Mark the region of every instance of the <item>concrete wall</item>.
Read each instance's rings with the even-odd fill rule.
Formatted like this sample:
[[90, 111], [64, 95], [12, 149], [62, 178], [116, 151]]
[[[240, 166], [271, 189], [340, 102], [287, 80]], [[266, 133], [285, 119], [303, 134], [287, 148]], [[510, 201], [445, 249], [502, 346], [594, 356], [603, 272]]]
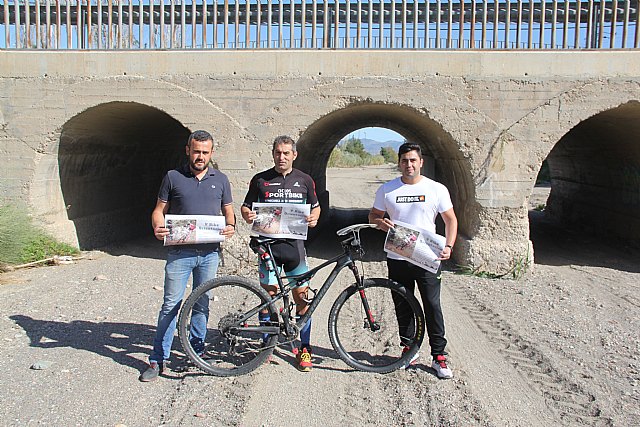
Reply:
[[[0, 170], [0, 197], [10, 203], [19, 199], [28, 203], [34, 215], [59, 237], [87, 248], [148, 232], [148, 218], [160, 177], [180, 159], [186, 134], [199, 128], [211, 130], [218, 141], [214, 158], [231, 179], [237, 201], [243, 197], [249, 177], [271, 164], [270, 143], [275, 135], [289, 134], [300, 140], [300, 154], [297, 166], [315, 176], [320, 194], [324, 192], [326, 162], [333, 147], [346, 133], [367, 126], [385, 126], [420, 144], [435, 159], [436, 177], [450, 189], [461, 224], [456, 260], [486, 271], [503, 272], [533, 257], [528, 228], [527, 201], [542, 161], [549, 155], [554, 185], [549, 210], [560, 218], [578, 219], [597, 229], [607, 217], [595, 218], [593, 199], [606, 196], [606, 205], [624, 204], [614, 217], [627, 225], [607, 227], [608, 233], [634, 229], [633, 238], [640, 237], [640, 138], [640, 51], [529, 52], [415, 51], [260, 51], [82, 52], [0, 52], [0, 148], [4, 165]], [[606, 163], [593, 162], [593, 157], [601, 158], [607, 153]], [[595, 163], [601, 167], [589, 177]]]

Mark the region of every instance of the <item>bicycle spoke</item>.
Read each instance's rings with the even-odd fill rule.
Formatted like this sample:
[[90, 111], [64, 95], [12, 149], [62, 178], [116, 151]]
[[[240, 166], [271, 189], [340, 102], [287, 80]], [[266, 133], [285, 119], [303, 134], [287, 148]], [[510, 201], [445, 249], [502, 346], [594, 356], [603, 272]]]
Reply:
[[[245, 314], [265, 301], [265, 293], [255, 285], [248, 286], [245, 279], [241, 281], [226, 277], [198, 298], [195, 294], [186, 301], [180, 317], [181, 341], [189, 357], [200, 368], [215, 375], [237, 375], [248, 372], [259, 366], [272, 350], [278, 335], [270, 335], [265, 338], [261, 332], [255, 329], [263, 326], [258, 318], [258, 312], [247, 318]], [[204, 348], [199, 347], [190, 340], [185, 339], [183, 334], [191, 336], [199, 334], [191, 328], [192, 315], [197, 314], [208, 303], [209, 312]], [[277, 317], [272, 317], [275, 321], [273, 325], [277, 326]]]
[[[371, 281], [364, 291], [374, 322], [373, 326], [363, 306], [361, 294], [353, 288], [346, 290], [336, 301], [332, 310], [330, 322], [330, 336], [337, 351], [347, 364], [358, 369], [374, 372], [388, 372], [403, 367], [409, 356], [402, 352], [405, 345], [409, 345], [414, 355], [422, 339], [423, 319], [416, 300], [392, 286], [375, 286]], [[396, 310], [399, 303], [403, 308]], [[404, 334], [401, 339], [400, 330]]]

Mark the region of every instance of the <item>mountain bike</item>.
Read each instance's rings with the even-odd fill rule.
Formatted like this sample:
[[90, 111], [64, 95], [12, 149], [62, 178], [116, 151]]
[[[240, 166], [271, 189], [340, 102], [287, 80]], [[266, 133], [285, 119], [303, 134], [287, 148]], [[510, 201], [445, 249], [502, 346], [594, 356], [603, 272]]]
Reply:
[[[255, 280], [233, 275], [216, 278], [197, 287], [184, 302], [179, 316], [178, 327], [181, 344], [189, 359], [201, 370], [216, 376], [231, 376], [249, 373], [265, 362], [276, 346], [294, 342], [301, 328], [309, 319], [341, 271], [348, 267], [353, 274], [354, 283], [342, 291], [334, 302], [329, 314], [328, 331], [331, 343], [340, 358], [350, 367], [367, 372], [388, 373], [407, 366], [420, 347], [424, 337], [424, 317], [422, 309], [415, 296], [397, 283], [385, 278], [366, 278], [360, 273], [355, 261], [361, 261], [364, 254], [359, 231], [375, 225], [368, 224], [355, 224], [337, 231], [343, 252], [303, 274], [287, 276], [281, 274], [279, 267], [275, 265], [271, 245], [280, 239], [251, 237], [250, 247], [276, 275], [279, 291], [271, 297]], [[196, 352], [189, 341], [191, 315], [195, 308], [201, 309], [203, 303], [209, 305], [209, 313], [204, 351]], [[291, 289], [309, 285], [307, 293], [308, 310], [303, 316], [295, 317], [295, 304], [288, 295]], [[331, 265], [335, 265], [320, 289], [313, 290], [309, 283], [316, 273]], [[398, 323], [409, 325], [407, 336], [400, 337]], [[260, 321], [258, 316], [261, 311], [269, 313], [269, 319]]]

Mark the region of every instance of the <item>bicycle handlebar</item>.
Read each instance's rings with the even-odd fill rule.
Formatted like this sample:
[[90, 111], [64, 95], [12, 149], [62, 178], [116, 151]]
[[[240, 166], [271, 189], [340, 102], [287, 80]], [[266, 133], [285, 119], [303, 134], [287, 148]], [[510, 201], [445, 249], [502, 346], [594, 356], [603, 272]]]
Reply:
[[[365, 223], [361, 224], [354, 224], [343, 228], [335, 232], [339, 236], [345, 236], [352, 233], [352, 236], [342, 240], [342, 244], [357, 247], [357, 251], [361, 251], [359, 234], [360, 230], [367, 228], [376, 228], [376, 224], [370, 224]], [[270, 245], [284, 239], [261, 237], [263, 236], [252, 236], [249, 245], [251, 249], [263, 259], [269, 255], [264, 245]]]

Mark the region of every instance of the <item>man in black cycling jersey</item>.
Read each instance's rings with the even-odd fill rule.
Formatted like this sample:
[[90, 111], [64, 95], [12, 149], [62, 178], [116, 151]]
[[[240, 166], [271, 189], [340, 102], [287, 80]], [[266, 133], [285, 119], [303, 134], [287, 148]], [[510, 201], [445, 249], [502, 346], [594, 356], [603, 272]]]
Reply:
[[[293, 168], [293, 161], [297, 158], [296, 143], [289, 136], [278, 136], [273, 143], [272, 152], [275, 166], [254, 176], [251, 181], [241, 209], [242, 218], [250, 225], [256, 217], [256, 212], [252, 210], [252, 203], [284, 203], [307, 204], [311, 205], [310, 215], [305, 218], [309, 228], [317, 225], [321, 210], [315, 190], [315, 183], [311, 177], [298, 169]], [[305, 248], [302, 240], [289, 239], [271, 246], [276, 264], [284, 267], [285, 274], [297, 275], [308, 271]], [[310, 341], [311, 319], [300, 330], [301, 345], [297, 352], [298, 369], [304, 372], [310, 371], [312, 367]], [[260, 283], [272, 296], [278, 291], [275, 275], [267, 269], [260, 259], [259, 266]], [[294, 300], [296, 304], [296, 315], [303, 316], [307, 310], [306, 296], [308, 285], [292, 290]], [[260, 319], [267, 322], [270, 318], [266, 311], [260, 314]]]

